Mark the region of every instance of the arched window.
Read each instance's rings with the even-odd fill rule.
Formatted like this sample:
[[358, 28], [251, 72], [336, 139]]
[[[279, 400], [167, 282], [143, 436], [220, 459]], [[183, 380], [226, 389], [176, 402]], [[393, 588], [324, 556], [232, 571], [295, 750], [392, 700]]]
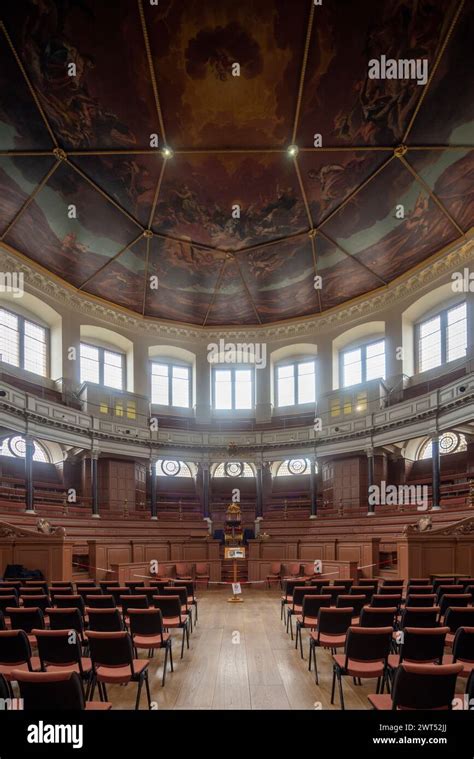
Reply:
[[[25, 456], [26, 447], [24, 438], [20, 436], [11, 436], [13, 437], [3, 439], [0, 450], [0, 455], [11, 457], [24, 458]], [[34, 447], [33, 460], [40, 462], [49, 463], [50, 459], [44, 447], [36, 441], [34, 441]]]
[[157, 476], [180, 477], [191, 478], [192, 474], [188, 464], [182, 461], [170, 459], [159, 460], [156, 465]]
[[[467, 444], [465, 436], [461, 433], [449, 431], [441, 435], [439, 439], [439, 447], [441, 455], [461, 452], [467, 450]], [[432, 458], [432, 440], [427, 440], [422, 446], [418, 458], [421, 459], [427, 459]]]
[[254, 473], [250, 465], [244, 462], [221, 462], [216, 468], [213, 475], [215, 478], [224, 477], [231, 477], [235, 478], [242, 477], [254, 477]]
[[310, 460], [306, 458], [292, 458], [284, 461], [280, 463], [276, 471], [275, 477], [295, 475], [309, 475], [310, 471]]

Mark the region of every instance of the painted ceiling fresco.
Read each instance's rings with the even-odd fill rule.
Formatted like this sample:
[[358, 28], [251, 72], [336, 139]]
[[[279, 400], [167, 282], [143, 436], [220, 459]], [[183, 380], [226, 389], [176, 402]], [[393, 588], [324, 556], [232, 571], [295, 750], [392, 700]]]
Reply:
[[[474, 221], [474, 82], [471, 69], [474, 28], [474, 0], [333, 0], [316, 7], [313, 0], [238, 0], [161, 0], [155, 5], [143, 0], [3, 0], [0, 9], [0, 244], [86, 293], [145, 316], [208, 326], [269, 323], [318, 313], [383, 287], [467, 234]], [[370, 78], [370, 61], [382, 58], [426, 61], [427, 78]]]

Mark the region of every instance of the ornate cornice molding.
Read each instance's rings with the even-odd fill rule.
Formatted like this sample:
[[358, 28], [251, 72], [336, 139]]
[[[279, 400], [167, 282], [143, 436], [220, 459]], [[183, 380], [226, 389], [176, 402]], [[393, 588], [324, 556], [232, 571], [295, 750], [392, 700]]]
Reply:
[[262, 326], [210, 328], [169, 322], [140, 316], [94, 299], [66, 285], [46, 272], [38, 270], [0, 243], [0, 267], [3, 272], [15, 271], [23, 274], [27, 289], [36, 294], [45, 295], [60, 304], [85, 316], [105, 322], [113, 327], [156, 338], [191, 340], [245, 339], [268, 340], [309, 337], [324, 328], [331, 329], [364, 318], [368, 318], [437, 281], [442, 277], [474, 261], [474, 238], [455, 244], [453, 248], [439, 254], [435, 259], [431, 258], [427, 263], [399, 278], [395, 282], [372, 294], [314, 317]]

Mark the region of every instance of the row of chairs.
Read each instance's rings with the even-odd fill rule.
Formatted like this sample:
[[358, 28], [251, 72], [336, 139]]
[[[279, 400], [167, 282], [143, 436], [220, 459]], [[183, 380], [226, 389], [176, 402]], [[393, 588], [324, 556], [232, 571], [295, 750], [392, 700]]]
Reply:
[[[288, 580], [282, 600], [282, 610], [287, 609], [287, 629], [294, 615], [297, 623], [295, 649], [300, 643], [300, 653], [303, 658], [302, 629], [309, 628], [309, 671], [314, 663], [316, 684], [318, 680], [316, 648], [329, 649], [333, 658], [333, 677], [331, 699], [333, 704], [336, 681], [338, 682], [341, 708], [345, 707], [341, 680], [346, 675], [353, 676], [355, 684], [361, 678], [377, 678], [376, 694], [371, 702], [374, 708], [396, 708], [418, 708], [423, 699], [407, 701], [405, 697], [407, 683], [426, 676], [433, 677], [425, 670], [404, 670], [402, 675], [397, 674], [405, 664], [456, 668], [455, 677], [446, 670], [446, 680], [439, 679], [442, 670], [436, 670], [436, 683], [448, 683], [448, 691], [437, 686], [424, 702], [424, 708], [436, 708], [440, 692], [444, 698], [458, 676], [470, 678], [474, 665], [474, 607], [448, 606], [441, 617], [439, 606], [413, 606], [410, 602], [412, 589], [418, 586], [408, 586], [404, 609], [402, 607], [402, 593], [382, 592], [376, 594], [374, 586], [368, 586], [369, 593], [360, 592], [364, 586], [324, 586], [319, 582], [299, 587]], [[445, 598], [444, 588], [440, 585], [432, 598]], [[393, 699], [383, 694], [384, 688], [393, 685]], [[451, 654], [444, 654], [445, 647], [452, 650]], [[453, 598], [460, 599], [462, 595], [454, 593]], [[343, 649], [345, 654], [337, 654], [338, 649]]]

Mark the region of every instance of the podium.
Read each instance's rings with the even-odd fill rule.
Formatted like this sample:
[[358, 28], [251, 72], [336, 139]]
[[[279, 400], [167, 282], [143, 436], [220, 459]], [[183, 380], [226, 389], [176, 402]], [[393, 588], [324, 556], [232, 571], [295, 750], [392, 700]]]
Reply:
[[233, 547], [225, 547], [224, 552], [224, 559], [232, 559], [233, 575], [233, 593], [232, 597], [228, 599], [228, 603], [243, 603], [243, 599], [240, 597], [240, 593], [234, 593], [234, 586], [238, 584], [237, 571], [237, 562], [241, 559], [245, 559], [245, 547], [239, 546], [235, 546]]

